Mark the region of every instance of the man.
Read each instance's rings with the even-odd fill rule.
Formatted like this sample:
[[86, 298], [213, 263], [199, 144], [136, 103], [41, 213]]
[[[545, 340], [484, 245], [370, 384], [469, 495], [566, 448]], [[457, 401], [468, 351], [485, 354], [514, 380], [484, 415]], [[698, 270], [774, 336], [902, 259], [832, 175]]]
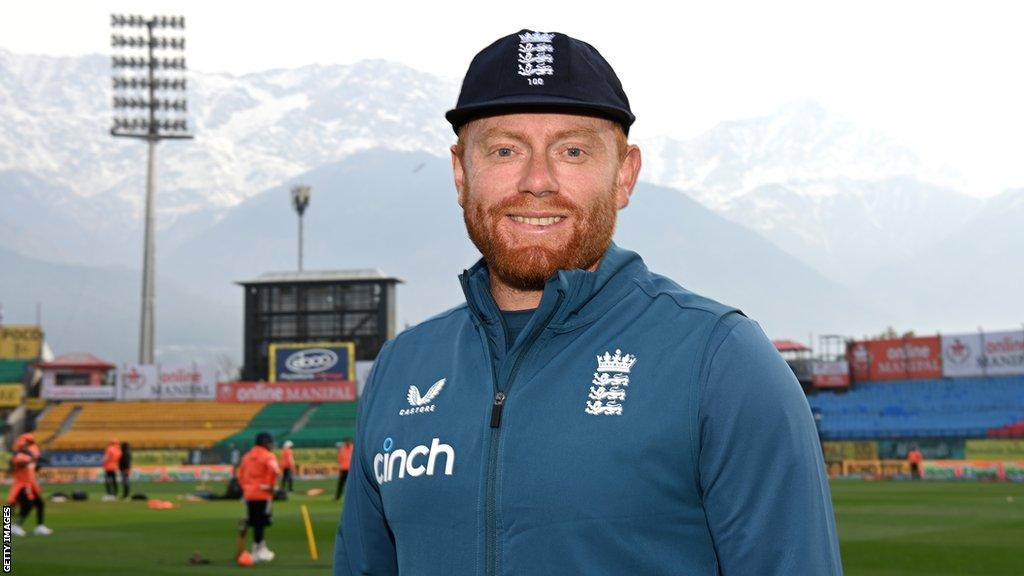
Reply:
[[337, 460], [339, 468], [339, 473], [335, 496], [334, 500], [340, 500], [344, 492], [344, 489], [350, 469], [350, 465], [353, 453], [353, 442], [351, 438], [345, 437], [342, 442], [336, 443], [337, 450]]
[[258, 562], [269, 562], [276, 556], [267, 546], [265, 539], [265, 529], [271, 525], [271, 510], [275, 483], [281, 471], [276, 457], [272, 451], [274, 440], [269, 432], [264, 431], [257, 434], [254, 445], [242, 458], [239, 468], [238, 475], [246, 505], [246, 519], [240, 528], [239, 538], [243, 543], [248, 527], [253, 527], [252, 559]]
[[118, 468], [120, 472], [122, 484], [122, 498], [128, 500], [130, 492], [130, 480], [132, 461], [131, 449], [128, 442], [120, 442], [121, 453], [118, 462]]
[[13, 446], [14, 454], [11, 460], [12, 484], [7, 497], [7, 505], [12, 506], [17, 502], [20, 507], [19, 522], [11, 525], [11, 531], [14, 536], [25, 536], [26, 532], [23, 527], [33, 508], [35, 508], [37, 524], [33, 531], [35, 535], [51, 535], [53, 531], [44, 524], [45, 504], [41, 488], [38, 483], [36, 474], [41, 456], [41, 452], [31, 433], [24, 433], [17, 438]]
[[118, 489], [117, 480], [117, 476], [119, 469], [119, 465], [122, 453], [120, 444], [116, 438], [110, 440], [104, 452], [103, 461], [103, 465], [105, 480], [105, 489], [106, 491], [105, 500], [113, 500], [117, 498]]
[[470, 64], [456, 108], [446, 114], [459, 138], [452, 150], [454, 179], [468, 232], [484, 259], [460, 276], [467, 303], [400, 334], [381, 350], [360, 401], [358, 431], [349, 488], [336, 543], [334, 574], [448, 574], [837, 575], [841, 568], [828, 485], [811, 414], [797, 380], [758, 326], [736, 310], [692, 293], [647, 269], [638, 255], [611, 244], [617, 212], [627, 205], [641, 165], [640, 150], [625, 140], [634, 118], [615, 72], [592, 46], [561, 34], [523, 31], [487, 46]]
[[293, 450], [293, 442], [287, 439], [283, 444], [281, 456], [282, 482], [282, 488], [288, 492], [293, 492], [293, 476], [295, 465]]
[[910, 467], [912, 479], [919, 480], [923, 478], [923, 471], [922, 466], [923, 460], [923, 456], [916, 445], [912, 445], [910, 450], [907, 455], [907, 460]]

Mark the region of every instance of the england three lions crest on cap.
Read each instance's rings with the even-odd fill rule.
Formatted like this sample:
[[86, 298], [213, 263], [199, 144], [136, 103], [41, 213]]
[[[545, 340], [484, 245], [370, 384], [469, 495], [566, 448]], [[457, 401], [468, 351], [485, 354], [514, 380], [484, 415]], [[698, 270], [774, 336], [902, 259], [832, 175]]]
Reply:
[[597, 371], [593, 376], [586, 405], [585, 412], [592, 415], [621, 415], [626, 397], [626, 389], [629, 385], [629, 374], [637, 359], [636, 355], [624, 354], [617, 348], [614, 355], [607, 352], [603, 355], [597, 355]]
[[518, 74], [526, 78], [529, 85], [544, 85], [544, 79], [540, 76], [549, 76], [554, 74], [554, 48], [551, 42], [555, 34], [539, 32], [528, 32], [519, 35], [520, 42], [518, 48]]

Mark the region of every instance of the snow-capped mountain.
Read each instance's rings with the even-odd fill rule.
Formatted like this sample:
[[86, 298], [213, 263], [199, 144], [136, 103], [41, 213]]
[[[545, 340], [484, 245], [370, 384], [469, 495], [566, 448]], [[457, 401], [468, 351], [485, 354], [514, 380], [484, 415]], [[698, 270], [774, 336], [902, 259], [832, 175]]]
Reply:
[[905, 259], [966, 223], [984, 202], [950, 187], [952, 170], [920, 161], [913, 151], [879, 133], [837, 117], [811, 101], [786, 106], [769, 116], [724, 122], [692, 140], [679, 141], [663, 138], [645, 143], [645, 179], [683, 190], [719, 213], [758, 232], [832, 278], [844, 282], [859, 282], [874, 270]]
[[[645, 153], [645, 180], [687, 191], [704, 204], [714, 209], [724, 208], [738, 198], [762, 185], [839, 179], [852, 180], [877, 180], [901, 176], [915, 176], [927, 180], [944, 180], [939, 169], [925, 165], [911, 150], [877, 132], [864, 128], [831, 114], [814, 101], [790, 104], [769, 115], [746, 119], [725, 121], [693, 139], [684, 141], [663, 137], [643, 142]], [[819, 187], [813, 193], [826, 196], [833, 192]]]
[[[167, 141], [158, 145], [158, 210], [160, 226], [167, 227], [184, 215], [231, 207], [256, 193], [324, 163], [336, 161], [358, 151], [380, 147], [402, 151], [425, 150], [441, 155], [453, 139], [442, 113], [456, 98], [457, 84], [398, 64], [377, 60], [346, 66], [313, 66], [241, 76], [189, 72], [189, 124], [195, 135], [195, 141]], [[72, 58], [20, 55], [0, 50], [0, 171], [25, 171], [74, 194], [45, 200], [99, 226], [137, 220], [141, 212], [145, 177], [145, 147], [138, 142], [112, 138], [108, 133], [113, 115], [110, 61], [101, 55]], [[92, 201], [104, 197], [102, 212]]]
[[310, 66], [288, 70], [276, 70], [237, 78], [225, 75], [197, 75], [193, 82], [196, 141], [183, 155], [182, 188], [217, 189], [218, 206], [231, 206], [264, 189], [320, 165], [340, 160], [355, 152], [375, 148], [385, 148], [400, 151], [430, 151], [435, 154], [444, 154], [454, 138], [442, 115], [455, 99], [458, 87], [454, 83], [387, 61], [371, 60], [348, 66]]
[[759, 232], [782, 248], [833, 279], [854, 285], [879, 268], [908, 259], [965, 224], [983, 206], [983, 201], [949, 189], [919, 181], [908, 175], [875, 180], [855, 180], [843, 178], [763, 184], [738, 197], [719, 211], [726, 217]]

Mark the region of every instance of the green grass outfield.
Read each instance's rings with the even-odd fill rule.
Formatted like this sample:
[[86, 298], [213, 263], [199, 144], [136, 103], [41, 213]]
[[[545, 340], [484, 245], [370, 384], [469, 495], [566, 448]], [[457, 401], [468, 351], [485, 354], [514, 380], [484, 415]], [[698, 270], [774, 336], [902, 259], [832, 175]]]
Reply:
[[[1024, 485], [975, 483], [834, 481], [833, 494], [846, 575], [929, 576], [1024, 575]], [[50, 538], [29, 536], [13, 540], [13, 574], [21, 575], [58, 576], [125, 575], [139, 576], [180, 574], [200, 576], [243, 572], [234, 566], [235, 526], [243, 511], [240, 502], [179, 502], [176, 496], [197, 487], [191, 483], [171, 484], [140, 484], [135, 488], [146, 495], [175, 501], [180, 506], [172, 510], [149, 510], [143, 502], [100, 502], [101, 485], [84, 486], [91, 493], [89, 502], [47, 503], [47, 524], [56, 531]], [[340, 507], [331, 498], [332, 482], [298, 482], [296, 488], [322, 487], [329, 492], [320, 497], [295, 496], [287, 502], [274, 503], [274, 526], [268, 530], [267, 542], [278, 555], [272, 563], [247, 569], [258, 575], [297, 575], [330, 574], [333, 540]], [[309, 558], [299, 504], [308, 504], [321, 557], [316, 563]], [[186, 560], [196, 550], [213, 562], [205, 566], [190, 566]], [[46, 486], [47, 493], [70, 490], [68, 486]], [[210, 486], [217, 493], [223, 486]]]
[[870, 482], [850, 480], [832, 482], [832, 491], [845, 573], [849, 576], [970, 576], [981, 575], [1024, 576], [1024, 484], [969, 482], [924, 482], [896, 481]]

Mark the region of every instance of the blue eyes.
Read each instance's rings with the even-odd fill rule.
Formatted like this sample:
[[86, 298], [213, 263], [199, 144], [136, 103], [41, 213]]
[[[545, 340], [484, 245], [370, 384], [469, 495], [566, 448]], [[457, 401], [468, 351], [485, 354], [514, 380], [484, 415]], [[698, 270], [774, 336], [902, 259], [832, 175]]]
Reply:
[[[575, 147], [572, 147], [565, 149], [564, 154], [570, 158], [576, 159], [584, 157], [584, 152], [581, 148]], [[514, 154], [514, 150], [509, 147], [502, 147], [495, 149], [493, 153], [500, 158], [511, 158]]]

